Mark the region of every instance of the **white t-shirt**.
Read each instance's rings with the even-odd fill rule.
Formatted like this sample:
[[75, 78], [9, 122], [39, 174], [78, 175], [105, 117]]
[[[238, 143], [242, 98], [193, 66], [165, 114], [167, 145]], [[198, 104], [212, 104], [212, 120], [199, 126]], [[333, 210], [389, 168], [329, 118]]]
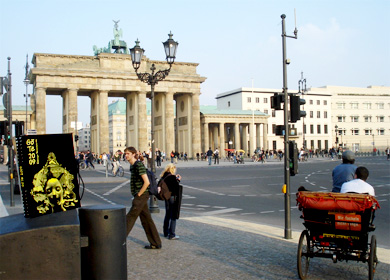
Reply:
[[373, 196], [375, 196], [375, 192], [373, 187], [371, 185], [360, 179], [355, 179], [344, 183], [341, 187], [340, 193], [346, 193], [350, 192], [361, 193], [367, 193]]

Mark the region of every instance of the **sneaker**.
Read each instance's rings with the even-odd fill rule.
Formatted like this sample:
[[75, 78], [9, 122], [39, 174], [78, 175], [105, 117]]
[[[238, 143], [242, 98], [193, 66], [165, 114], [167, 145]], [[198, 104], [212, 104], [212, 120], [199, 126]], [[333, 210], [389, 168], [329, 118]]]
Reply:
[[171, 240], [175, 240], [179, 239], [179, 236], [171, 236], [167, 239]]

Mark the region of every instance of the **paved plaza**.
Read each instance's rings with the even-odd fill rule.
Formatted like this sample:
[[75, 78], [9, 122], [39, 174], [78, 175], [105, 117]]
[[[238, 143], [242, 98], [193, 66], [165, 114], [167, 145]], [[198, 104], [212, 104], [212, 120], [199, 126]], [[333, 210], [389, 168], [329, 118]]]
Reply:
[[[142, 247], [148, 243], [140, 222], [138, 221], [127, 239], [128, 273], [128, 279], [298, 279], [296, 264], [297, 249], [300, 232], [293, 232], [290, 240], [284, 239], [284, 229], [254, 223], [244, 222], [226, 217], [199, 215], [183, 211], [177, 225], [181, 238], [177, 240], [169, 240], [162, 237], [162, 250], [146, 250]], [[309, 273], [310, 279], [367, 279], [368, 273], [368, 263], [359, 263], [351, 261], [334, 263], [329, 259], [315, 258], [311, 260]], [[390, 271], [390, 250], [378, 248], [378, 257], [380, 262], [374, 279], [389, 279]], [[23, 209], [19, 195], [15, 195], [15, 206], [9, 207], [9, 197], [3, 195], [0, 205], [2, 215], [22, 213]], [[4, 188], [10, 188], [6, 184], [7, 168], [1, 165], [0, 170], [0, 186], [4, 195]], [[189, 161], [187, 162], [179, 162], [181, 168], [207, 166], [207, 161]], [[153, 215], [157, 228], [161, 231], [165, 210], [161, 208], [161, 212]], [[94, 177], [83, 176], [84, 180], [87, 184], [96, 180]], [[102, 180], [118, 180], [118, 184], [123, 178], [109, 177]], [[283, 164], [277, 160], [269, 162], [269, 164]], [[220, 166], [234, 163], [221, 161]], [[99, 171], [104, 171], [103, 166], [96, 166]], [[321, 158], [317, 160], [329, 160]], [[245, 164], [256, 164], [249, 162]]]

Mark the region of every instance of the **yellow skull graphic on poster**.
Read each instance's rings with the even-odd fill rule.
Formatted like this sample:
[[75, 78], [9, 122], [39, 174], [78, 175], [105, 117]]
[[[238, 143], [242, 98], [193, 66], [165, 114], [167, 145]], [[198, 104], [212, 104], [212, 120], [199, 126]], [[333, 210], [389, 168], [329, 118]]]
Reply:
[[62, 211], [66, 211], [68, 207], [73, 206], [78, 202], [76, 195], [73, 190], [75, 186], [73, 183], [74, 176], [59, 164], [54, 153], [50, 152], [48, 155], [46, 163], [40, 171], [34, 175], [33, 182], [33, 187], [30, 193], [38, 204], [37, 208], [38, 212], [42, 214]]

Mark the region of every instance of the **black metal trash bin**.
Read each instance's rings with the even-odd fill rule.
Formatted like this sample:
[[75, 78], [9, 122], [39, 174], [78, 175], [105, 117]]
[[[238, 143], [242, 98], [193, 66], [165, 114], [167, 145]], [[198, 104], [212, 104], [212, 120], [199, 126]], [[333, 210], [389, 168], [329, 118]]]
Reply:
[[102, 205], [97, 205], [93, 206], [83, 207], [79, 209], [80, 228], [80, 235], [88, 237], [88, 246], [81, 248], [81, 265], [82, 279], [127, 279], [127, 264], [126, 235], [126, 209], [124, 206]]

